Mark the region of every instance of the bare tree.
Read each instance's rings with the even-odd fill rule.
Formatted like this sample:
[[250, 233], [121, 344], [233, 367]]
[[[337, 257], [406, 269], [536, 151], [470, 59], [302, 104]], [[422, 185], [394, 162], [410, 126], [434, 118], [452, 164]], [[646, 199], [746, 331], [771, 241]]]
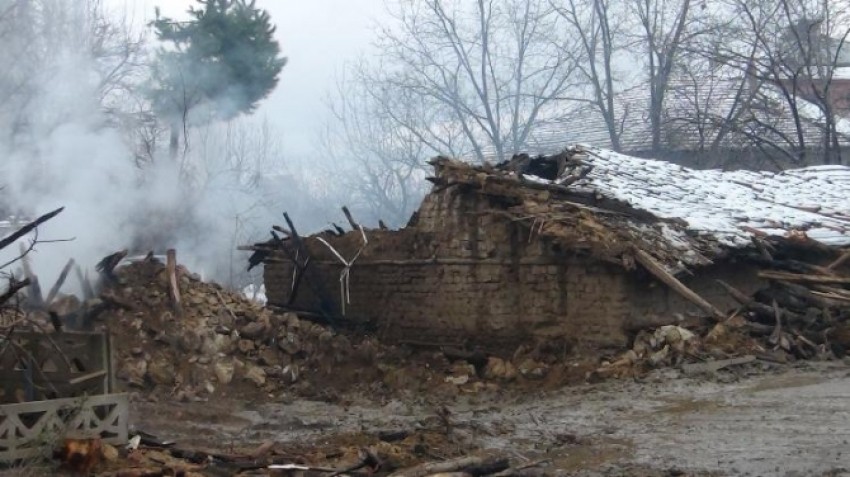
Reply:
[[[428, 118], [424, 105], [417, 95], [404, 95], [405, 91], [368, 83], [361, 74], [352, 78], [340, 78], [329, 101], [331, 121], [322, 137], [327, 165], [327, 176], [342, 190], [353, 192], [354, 206], [368, 211], [370, 221], [384, 220], [391, 226], [400, 226], [405, 223], [425, 193], [426, 158], [438, 152], [432, 149], [407, 127], [399, 125], [417, 125], [418, 130], [423, 131], [427, 128], [435, 133], [441, 126], [437, 123], [427, 124], [422, 120]], [[459, 139], [458, 131], [443, 127], [441, 141], [449, 151]]]
[[[830, 1], [816, 0], [726, 0], [732, 20], [723, 32], [727, 40], [716, 54], [720, 61], [739, 70], [757, 94], [752, 105], [753, 113], [726, 127], [750, 133], [756, 146], [768, 152], [780, 155], [791, 164], [806, 164], [817, 156], [827, 163], [842, 163], [840, 142], [842, 134], [837, 127], [839, 117], [835, 104], [841, 99], [833, 88], [836, 71], [843, 66], [850, 66], [850, 53], [845, 45], [850, 29], [846, 16], [850, 3], [843, 0]], [[780, 125], [776, 121], [778, 117], [790, 118]]]
[[576, 70], [580, 75], [583, 83], [589, 85], [590, 92], [587, 99], [580, 97], [571, 98], [576, 101], [590, 103], [601, 115], [605, 123], [612, 147], [616, 151], [622, 151], [620, 139], [625, 118], [618, 111], [616, 95], [621, 91], [620, 82], [616, 79], [623, 76], [625, 72], [616, 70], [617, 56], [623, 53], [624, 46], [620, 19], [615, 17], [617, 10], [612, 10], [610, 0], [550, 0], [551, 5], [564, 20], [569, 29], [569, 34], [578, 40], [580, 48], [576, 49], [569, 45], [566, 54], [576, 54], [575, 60]]
[[[133, 23], [127, 12], [108, 10], [102, 0], [0, 0], [0, 39], [5, 43], [0, 55], [4, 68], [0, 75], [0, 126], [4, 133], [0, 140], [7, 149], [36, 148], [41, 136], [79, 116], [81, 110], [101, 109], [106, 114], [102, 117], [113, 125], [126, 124], [131, 112], [127, 107], [142, 74], [145, 36], [143, 30]], [[85, 92], [68, 90], [86, 88]], [[62, 101], [48, 99], [60, 96]]]
[[694, 20], [692, 8], [695, 2], [691, 0], [632, 0], [629, 4], [630, 10], [639, 23], [639, 27], [634, 35], [644, 50], [645, 60], [644, 65], [649, 91], [648, 113], [651, 132], [651, 151], [659, 151], [662, 147], [662, 132], [665, 98], [669, 88], [671, 78], [680, 55], [684, 51], [683, 43], [688, 43], [702, 32]]
[[[558, 114], [556, 104], [571, 85], [576, 56], [565, 46], [572, 38], [553, 41], [551, 33], [558, 32], [562, 22], [546, 0], [479, 0], [472, 2], [457, 0], [413, 0], [399, 3], [393, 12], [395, 23], [381, 30], [378, 45], [384, 54], [380, 68], [371, 69], [369, 81], [400, 92], [391, 96], [409, 95], [426, 106], [436, 121], [410, 122], [403, 118], [394, 118], [397, 124], [432, 150], [457, 155], [469, 155], [480, 161], [491, 155], [500, 158], [522, 150], [541, 116]], [[446, 144], [442, 138], [446, 127], [458, 127], [463, 133], [464, 144]]]

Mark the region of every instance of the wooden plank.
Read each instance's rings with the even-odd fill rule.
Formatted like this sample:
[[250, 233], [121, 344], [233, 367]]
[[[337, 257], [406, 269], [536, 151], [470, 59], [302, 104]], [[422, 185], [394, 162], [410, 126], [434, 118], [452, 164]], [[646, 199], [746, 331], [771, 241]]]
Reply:
[[726, 367], [747, 364], [755, 361], [757, 358], [752, 355], [747, 355], [742, 357], [719, 360], [716, 360], [698, 363], [687, 363], [682, 365], [682, 371], [687, 375], [715, 372]]
[[81, 376], [75, 377], [68, 380], [68, 384], [75, 385], [98, 378], [103, 377], [107, 375], [107, 370], [100, 370], [91, 373], [85, 374]]

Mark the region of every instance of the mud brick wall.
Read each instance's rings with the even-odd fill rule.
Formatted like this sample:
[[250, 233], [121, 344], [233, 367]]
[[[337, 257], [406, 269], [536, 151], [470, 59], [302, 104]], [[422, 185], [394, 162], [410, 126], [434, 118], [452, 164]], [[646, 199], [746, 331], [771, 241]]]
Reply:
[[[630, 309], [623, 273], [615, 273], [612, 266], [576, 257], [567, 263], [549, 265], [530, 263], [508, 264], [486, 263], [474, 264], [428, 263], [401, 265], [365, 265], [351, 269], [350, 302], [346, 310], [347, 317], [375, 320], [383, 337], [390, 339], [449, 343], [472, 342], [491, 348], [513, 345], [536, 336], [562, 336], [597, 346], [621, 346], [626, 338], [622, 331], [622, 318]], [[278, 263], [266, 267], [266, 280], [270, 303], [285, 303], [288, 298], [288, 284], [292, 275], [291, 265]], [[313, 290], [304, 287], [299, 293], [298, 307], [315, 308], [319, 303]], [[339, 266], [324, 264], [318, 268], [327, 283], [338, 284]], [[340, 296], [339, 287], [328, 287], [338, 311]]]
[[[346, 317], [373, 321], [384, 339], [442, 343], [474, 343], [496, 352], [512, 353], [516, 344], [537, 337], [565, 337], [583, 346], [619, 347], [627, 344], [626, 323], [649, 315], [668, 316], [698, 312], [694, 306], [646, 274], [595, 259], [578, 247], [568, 249], [529, 234], [528, 230], [493, 211], [505, 208], [498, 197], [490, 198], [456, 189], [428, 196], [420, 209], [418, 221], [401, 233], [372, 233], [369, 245], [350, 272], [350, 303], [346, 307]], [[313, 245], [309, 248], [314, 259], [311, 273], [301, 285], [294, 305], [303, 309], [319, 309], [319, 295], [327, 296], [332, 313], [342, 312], [339, 282], [342, 265], [323, 247]], [[737, 269], [718, 267], [685, 282], [721, 309], [734, 306], [713, 279], [721, 277], [749, 293], [758, 282]], [[292, 265], [280, 257], [265, 266], [265, 280], [270, 304], [288, 304], [293, 274]], [[330, 241], [346, 258], [354, 255], [358, 241], [350, 235]]]

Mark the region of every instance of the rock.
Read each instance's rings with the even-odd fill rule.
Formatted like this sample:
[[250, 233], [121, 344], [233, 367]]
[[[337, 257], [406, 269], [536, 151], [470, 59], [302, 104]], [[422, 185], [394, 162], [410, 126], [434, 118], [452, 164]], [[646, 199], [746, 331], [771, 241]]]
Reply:
[[448, 376], [445, 378], [445, 382], [456, 385], [463, 385], [469, 382], [469, 375], [462, 375], [458, 376]]
[[143, 348], [139, 347], [135, 347], [130, 350], [130, 351], [132, 355], [137, 357], [143, 355], [144, 352]]
[[291, 330], [298, 330], [300, 327], [300, 321], [298, 317], [293, 313], [285, 313], [284, 317], [286, 321], [286, 327]]
[[526, 358], [517, 366], [518, 372], [524, 376], [528, 377], [537, 378], [541, 378], [545, 376], [547, 368], [545, 364], [536, 361], [530, 358]]
[[507, 381], [514, 380], [518, 374], [516, 367], [510, 362], [496, 357], [490, 357], [484, 371], [484, 376], [486, 379], [497, 380], [503, 380]]
[[182, 351], [192, 353], [198, 351], [202, 347], [203, 339], [195, 329], [189, 329], [182, 333], [178, 342]]
[[137, 359], [129, 359], [125, 361], [117, 373], [117, 377], [127, 382], [132, 385], [143, 388], [148, 365], [146, 360], [142, 358]]
[[251, 340], [257, 340], [263, 337], [266, 333], [267, 328], [266, 324], [259, 321], [255, 321], [246, 325], [239, 330], [239, 334], [244, 338]]
[[161, 357], [152, 361], [148, 365], [147, 374], [154, 383], [158, 385], [172, 385], [175, 381], [175, 367], [172, 361], [164, 357]]
[[255, 350], [255, 345], [253, 341], [246, 339], [240, 339], [237, 344], [237, 349], [244, 354], [247, 354]]
[[280, 365], [281, 361], [279, 353], [276, 349], [272, 348], [264, 348], [259, 354], [259, 360], [260, 364], [267, 366], [273, 366]]
[[450, 373], [456, 376], [466, 375], [471, 376], [476, 375], [476, 371], [474, 365], [462, 360], [453, 363], [450, 369]]
[[284, 367], [282, 373], [282, 378], [286, 384], [290, 384], [294, 383], [298, 380], [299, 376], [299, 369], [297, 365], [293, 364], [289, 364]]
[[292, 332], [288, 332], [279, 338], [278, 347], [285, 352], [291, 355], [293, 355], [301, 351], [301, 343], [298, 335]]
[[201, 350], [204, 355], [212, 356], [227, 351], [230, 347], [230, 337], [213, 332], [207, 334], [204, 338]]
[[648, 362], [652, 367], [659, 367], [665, 365], [669, 363], [670, 347], [665, 345], [661, 350], [651, 354], [649, 357]]
[[213, 365], [214, 372], [220, 384], [227, 385], [232, 381], [235, 368], [233, 361], [218, 361]]
[[253, 365], [249, 365], [245, 372], [245, 378], [255, 383], [258, 387], [265, 385], [266, 381], [266, 375], [265, 371], [261, 367]]

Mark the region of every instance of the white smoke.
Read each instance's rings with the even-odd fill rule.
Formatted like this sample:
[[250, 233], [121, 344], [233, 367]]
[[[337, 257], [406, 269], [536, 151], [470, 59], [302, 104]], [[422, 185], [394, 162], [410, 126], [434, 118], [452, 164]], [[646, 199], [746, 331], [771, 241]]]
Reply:
[[[30, 257], [44, 288], [51, 286], [69, 257], [89, 271], [104, 256], [125, 248], [156, 247], [156, 254], [175, 247], [179, 261], [193, 270], [224, 282], [234, 280], [245, 270], [247, 254], [234, 251], [237, 246], [261, 237], [284, 209], [312, 219], [303, 225], [306, 231], [318, 225], [316, 208], [291, 175], [285, 182], [267, 180], [260, 171], [276, 171], [275, 178], [283, 177], [283, 161], [273, 140], [275, 134], [252, 122], [241, 126], [246, 133], [229, 143], [220, 143], [233, 129], [233, 125], [213, 125], [192, 133], [187, 161], [191, 177], [186, 178], [184, 164], [174, 164], [164, 151], [142, 167], [137, 166], [136, 146], [116, 124], [115, 115], [105, 112], [102, 63], [92, 57], [88, 41], [45, 55], [48, 59], [32, 60], [15, 56], [8, 50], [0, 60], [32, 62], [15, 71], [38, 72], [25, 80], [26, 91], [33, 92], [20, 101], [0, 106], [0, 126], [14, 132], [0, 134], [2, 205], [34, 217], [64, 205], [64, 212], [38, 229], [38, 240], [74, 239], [66, 242], [40, 243]], [[0, 252], [0, 260], [4, 263], [19, 254], [17, 244]], [[76, 0], [53, 0], [75, 10]], [[314, 213], [298, 213], [299, 209], [309, 205]], [[67, 290], [73, 291], [76, 280], [69, 278]], [[0, 71], [0, 96], [5, 79]], [[234, 160], [235, 150], [245, 157]], [[35, 237], [31, 236], [21, 240], [26, 244]]]

